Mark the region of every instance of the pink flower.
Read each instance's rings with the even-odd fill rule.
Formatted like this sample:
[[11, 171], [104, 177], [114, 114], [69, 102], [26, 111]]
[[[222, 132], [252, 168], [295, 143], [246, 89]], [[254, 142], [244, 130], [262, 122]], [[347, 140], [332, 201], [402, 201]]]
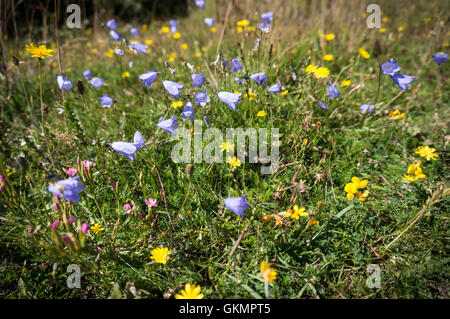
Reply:
[[58, 202], [60, 202], [60, 198], [56, 193], [55, 195], [55, 200]]
[[133, 210], [132, 209], [132, 208], [130, 204], [125, 204], [123, 208], [127, 211]]
[[60, 222], [59, 220], [56, 220], [52, 223], [51, 228], [53, 229], [57, 228]]
[[142, 214], [140, 213], [138, 213], [138, 216], [141, 220], [142, 218]]
[[83, 234], [86, 234], [89, 229], [89, 225], [88, 223], [84, 223], [82, 226], [81, 230]]
[[59, 211], [61, 209], [59, 204], [57, 203], [54, 204], [56, 210]]
[[71, 215], [68, 220], [68, 223], [71, 224], [73, 223], [75, 218], [73, 217], [75, 216]]
[[74, 201], [68, 200], [68, 205], [71, 206], [73, 202]]
[[157, 201], [156, 199], [152, 199], [151, 197], [147, 200], [145, 200], [146, 205], [149, 207], [155, 207], [157, 205]]
[[70, 237], [64, 234], [62, 234], [61, 237], [63, 241], [67, 244], [69, 244], [71, 242]]
[[78, 171], [77, 168], [73, 167], [69, 168], [66, 172], [69, 176], [74, 176], [76, 175]]

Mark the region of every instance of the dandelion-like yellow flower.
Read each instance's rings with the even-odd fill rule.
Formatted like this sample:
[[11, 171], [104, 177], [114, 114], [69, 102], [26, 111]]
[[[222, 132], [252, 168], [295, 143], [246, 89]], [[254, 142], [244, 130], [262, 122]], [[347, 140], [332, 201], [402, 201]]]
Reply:
[[194, 285], [188, 284], [186, 284], [184, 289], [180, 293], [175, 295], [175, 299], [203, 299], [205, 294], [201, 294], [201, 287], [202, 286], [193, 284]]
[[362, 193], [357, 190], [364, 188], [368, 185], [368, 181], [366, 180], [362, 180], [362, 181], [357, 177], [353, 177], [352, 179], [352, 183], [348, 183], [346, 184], [344, 189], [347, 194], [347, 199], [352, 200], [355, 196], [356, 195], [361, 202], [367, 201], [366, 200], [369, 194], [368, 190], [366, 190]]
[[366, 59], [370, 58], [370, 54], [364, 49], [363, 48], [359, 48], [359, 50], [358, 51], [361, 56], [365, 59]]
[[347, 80], [342, 80], [341, 83], [341, 87], [344, 87], [352, 85], [351, 84], [351, 80], [349, 79], [345, 79]]
[[183, 50], [187, 50], [188, 49], [188, 45], [185, 43], [184, 43], [180, 45], [180, 48]]
[[260, 264], [260, 274], [264, 279], [267, 283], [271, 283], [276, 280], [277, 273], [275, 269], [271, 267], [271, 263], [268, 263], [264, 261]]
[[228, 163], [234, 168], [241, 166], [241, 162], [235, 157], [237, 156], [232, 157], [234, 158], [228, 157]]
[[405, 116], [406, 113], [400, 113], [400, 112], [397, 108], [395, 111], [391, 111], [389, 114], [389, 117], [394, 120], [401, 119]]
[[164, 248], [156, 248], [151, 251], [151, 255], [150, 259], [152, 259], [157, 263], [167, 264], [166, 263], [169, 258], [170, 253], [171, 254], [170, 250], [166, 247], [162, 247]]
[[100, 228], [102, 227], [97, 223], [93, 226], [91, 226], [91, 227], [92, 233], [93, 231], [96, 235], [100, 232], [104, 230], [104, 228]]
[[256, 27], [252, 26], [249, 26], [247, 29], [247, 31], [251, 32], [256, 30]]
[[210, 30], [212, 33], [216, 33], [217, 32], [217, 28], [215, 27], [211, 27]]
[[166, 34], [170, 32], [170, 28], [166, 26], [163, 26], [161, 29], [162, 32]]
[[380, 28], [379, 31], [381, 33], [385, 33], [386, 32], [386, 28]]
[[244, 94], [244, 98], [248, 98], [250, 102], [251, 101], [254, 100], [256, 95], [255, 93], [250, 90], [249, 90], [248, 94], [246, 93]]
[[130, 77], [130, 73], [127, 71], [122, 73], [122, 78], [129, 78]]
[[262, 110], [258, 112], [257, 115], [259, 117], [263, 117], [267, 115], [267, 112], [263, 110]]
[[305, 68], [305, 72], [309, 74], [310, 74], [316, 70], [317, 68], [318, 67], [312, 64], [311, 64], [309, 65]]
[[325, 35], [325, 39], [328, 43], [329, 42], [335, 39], [335, 34], [331, 33], [329, 33]]
[[305, 217], [309, 215], [309, 213], [305, 211], [305, 208], [303, 207], [299, 207], [296, 205], [294, 205], [293, 209], [293, 213], [289, 216], [290, 218], [298, 220], [300, 216], [301, 217]]
[[328, 61], [332, 61], [334, 58], [335, 57], [331, 54], [327, 54], [323, 56], [323, 60]]
[[241, 20], [237, 22], [237, 26], [244, 28], [249, 25], [249, 21], [246, 19], [242, 20]]
[[31, 58], [36, 58], [45, 59], [45, 57], [53, 56], [53, 51], [55, 51], [51, 49], [47, 49], [45, 45], [41, 45], [38, 47], [34, 46], [34, 43], [29, 43], [31, 44], [25, 44], [25, 51], [33, 57]]
[[173, 101], [171, 104], [172, 107], [176, 109], [182, 106], [183, 104], [183, 102], [181, 101]]
[[427, 161], [431, 159], [436, 160], [438, 154], [435, 153], [437, 149], [431, 148], [428, 146], [419, 146], [415, 151], [415, 153], [420, 155], [421, 157], [425, 157]]
[[222, 151], [230, 151], [234, 150], [234, 145], [230, 143], [224, 142], [223, 142], [221, 146], [222, 147]]
[[145, 41], [145, 45], [149, 46], [153, 44], [153, 40], [149, 39]]
[[178, 32], [176, 32], [173, 34], [173, 38], [175, 39], [179, 39], [181, 36], [182, 35]]
[[114, 51], [115, 50], [111, 49], [109, 51], [105, 53], [105, 56], [110, 57], [110, 58], [113, 57], [114, 53]]
[[328, 68], [324, 67], [318, 67], [320, 68], [316, 68], [313, 72], [316, 78], [318, 79], [323, 78], [327, 78], [330, 72]]

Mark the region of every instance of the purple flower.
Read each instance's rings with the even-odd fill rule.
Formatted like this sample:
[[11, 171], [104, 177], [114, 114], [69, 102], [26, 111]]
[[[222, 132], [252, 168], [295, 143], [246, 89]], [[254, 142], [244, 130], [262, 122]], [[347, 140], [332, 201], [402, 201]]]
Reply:
[[83, 77], [84, 76], [86, 80], [90, 80], [89, 79], [91, 76], [91, 70], [87, 69], [89, 70], [85, 70], [83, 73]]
[[388, 75], [392, 76], [397, 72], [401, 69], [400, 68], [397, 63], [396, 60], [391, 60], [393, 61], [386, 62], [381, 65], [381, 68], [384, 74], [388, 74]]
[[262, 22], [257, 25], [258, 29], [259, 29], [265, 33], [268, 34], [270, 33], [270, 24], [266, 22]]
[[133, 37], [135, 37], [139, 36], [139, 32], [137, 28], [132, 28], [131, 27], [130, 32]]
[[324, 110], [329, 110], [329, 109], [326, 104], [322, 102], [318, 102], [320, 108], [322, 108]]
[[273, 85], [270, 88], [269, 86], [268, 92], [271, 93], [281, 93], [282, 91], [282, 86], [280, 82], [277, 82], [277, 83]]
[[234, 213], [239, 216], [243, 218], [244, 216], [244, 211], [250, 207], [250, 206], [246, 201], [247, 195], [245, 195], [241, 197], [234, 197], [226, 198], [224, 201], [225, 206]]
[[240, 94], [237, 94], [229, 92], [219, 92], [218, 95], [219, 99], [229, 107], [232, 111], [236, 111], [236, 104], [240, 102]]
[[258, 84], [264, 87], [266, 84], [267, 77], [265, 76], [265, 72], [259, 72], [261, 73], [257, 73], [250, 76], [250, 78]]
[[69, 244], [71, 241], [69, 236], [65, 234], [62, 234], [61, 237], [63, 241], [67, 244]]
[[101, 106], [105, 108], [106, 107], [112, 107], [110, 106], [114, 103], [113, 99], [105, 94], [103, 96], [99, 98], [100, 103], [101, 101]]
[[124, 56], [124, 51], [120, 49], [114, 49], [115, 54], [117, 55]]
[[212, 18], [207, 17], [204, 19], [205, 25], [206, 23], [209, 27], [213, 27], [213, 26], [215, 22], [216, 21]]
[[78, 194], [80, 192], [84, 189], [84, 185], [77, 180], [81, 177], [79, 176], [71, 178], [52, 183], [48, 186], [48, 190], [52, 193], [69, 200], [77, 202], [81, 202], [81, 199]]
[[146, 205], [149, 207], [155, 207], [157, 204], [157, 200], [150, 197], [149, 198], [148, 200], [145, 200]]
[[71, 215], [68, 220], [68, 223], [71, 224], [74, 222], [75, 218], [73, 215]]
[[94, 88], [99, 88], [104, 84], [104, 80], [103, 79], [98, 77], [94, 77], [93, 79], [92, 77], [91, 83]]
[[77, 168], [73, 167], [70, 167], [66, 172], [69, 176], [73, 176], [77, 174]]
[[240, 85], [243, 83], [241, 79], [237, 77], [235, 77], [234, 80]]
[[446, 62], [447, 60], [448, 54], [446, 53], [438, 53], [434, 55], [433, 54], [433, 58], [435, 62], [436, 62], [438, 66], [441, 64]]
[[57, 203], [54, 204], [56, 210], [59, 211], [60, 211], [61, 208], [59, 204]]
[[230, 71], [233, 73], [239, 71], [237, 70], [241, 70], [243, 67], [243, 66], [240, 61], [236, 58], [233, 58], [231, 61], [232, 66]]
[[121, 35], [115, 31], [114, 30], [110, 30], [110, 34], [112, 38], [116, 41], [119, 41], [121, 39]]
[[129, 211], [133, 209], [132, 208], [131, 205], [127, 203], [128, 204], [125, 204], [123, 208], [124, 208], [125, 211]]
[[176, 134], [176, 129], [175, 129], [178, 125], [179, 123], [175, 120], [177, 116], [173, 116], [171, 119], [165, 120], [163, 120], [162, 116], [159, 120], [158, 125], [158, 127], [171, 134]]
[[221, 59], [221, 63], [224, 69], [227, 69], [229, 67], [229, 63], [224, 59]]
[[367, 114], [365, 113], [372, 112], [374, 110], [375, 106], [375, 105], [364, 104], [360, 106], [361, 112], [363, 114]]
[[273, 16], [273, 12], [266, 12], [261, 15], [261, 19], [270, 24], [272, 22]]
[[130, 43], [130, 47], [132, 50], [142, 54], [147, 54], [146, 49], [149, 47], [145, 45], [138, 42], [133, 41], [131, 42]]
[[156, 80], [158, 76], [158, 73], [155, 71], [157, 70], [150, 70], [146, 73], [139, 76], [139, 79], [143, 80], [143, 85], [149, 87], [149, 89]]
[[163, 85], [166, 90], [172, 97], [176, 98], [180, 97], [180, 90], [184, 88], [185, 87], [181, 84], [176, 82], [165, 80], [163, 81]]
[[81, 232], [84, 234], [85, 234], [87, 233], [89, 229], [89, 225], [88, 223], [84, 223], [81, 228]]
[[206, 80], [204, 76], [203, 77], [203, 72], [199, 74], [192, 74], [191, 77], [193, 81], [192, 87], [196, 86], [200, 88], [202, 87], [202, 85]]
[[330, 99], [338, 98], [340, 95], [340, 93], [336, 87], [330, 82], [328, 88], [328, 94]]
[[116, 29], [117, 27], [116, 21], [114, 19], [110, 19], [112, 20], [107, 21], [106, 26], [111, 29]]
[[171, 26], [170, 30], [173, 35], [177, 30], [178, 25], [178, 21], [176, 19], [172, 19], [170, 20], [169, 21], [169, 25]]
[[209, 101], [210, 103], [210, 99], [207, 94], [207, 92], [206, 90], [202, 92], [196, 92], [196, 97], [194, 103], [200, 104], [203, 108]]
[[142, 135], [139, 131], [135, 131], [134, 139], [133, 143], [125, 142], [113, 142], [111, 145], [112, 149], [125, 156], [131, 160], [132, 161], [134, 161], [135, 157], [135, 152], [141, 148], [146, 146], [145, 141]]
[[204, 9], [205, 7], [205, 1], [203, 0], [195, 0], [195, 4], [201, 9]]
[[207, 127], [209, 128], [210, 126], [210, 120], [208, 116], [204, 116], [204, 121]]
[[52, 223], [51, 228], [52, 229], [56, 229], [58, 226], [60, 222], [59, 220], [56, 220]]
[[61, 90], [70, 90], [72, 87], [72, 82], [68, 79], [65, 77], [61, 75], [60, 75], [58, 76], [57, 77], [57, 81], [58, 85]]
[[405, 91], [409, 90], [408, 89], [408, 85], [412, 83], [415, 76], [412, 76], [400, 74], [395, 74], [391, 76], [391, 77], [394, 83], [400, 88]]
[[180, 116], [183, 120], [189, 119], [192, 121], [194, 121], [195, 117], [194, 113], [194, 109], [191, 102], [188, 102], [185, 107], [183, 111]]

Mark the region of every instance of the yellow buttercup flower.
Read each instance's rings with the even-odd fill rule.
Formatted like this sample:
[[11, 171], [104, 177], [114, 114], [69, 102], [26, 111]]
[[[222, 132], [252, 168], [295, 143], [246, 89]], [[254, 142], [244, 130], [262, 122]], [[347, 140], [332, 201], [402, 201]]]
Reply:
[[438, 154], [435, 153], [437, 149], [431, 148], [428, 146], [419, 146], [415, 151], [415, 153], [420, 155], [421, 157], [425, 157], [427, 161], [431, 159], [436, 160]]
[[223, 142], [221, 146], [222, 147], [222, 151], [230, 151], [234, 150], [234, 145], [230, 143], [224, 142]]
[[247, 29], [247, 31], [251, 32], [256, 30], [256, 27], [252, 26], [249, 26]]
[[257, 115], [259, 117], [263, 117], [267, 115], [267, 112], [263, 110], [262, 110], [258, 112]]
[[215, 27], [211, 27], [210, 30], [212, 33], [216, 33], [217, 32], [217, 28]]
[[329, 33], [325, 35], [325, 39], [328, 43], [329, 42], [335, 39], [335, 35], [333, 33]]
[[294, 205], [293, 209], [293, 213], [289, 216], [290, 218], [298, 220], [300, 216], [301, 217], [304, 217], [309, 215], [309, 213], [305, 211], [305, 208], [303, 207], [299, 207], [296, 205]]
[[332, 61], [334, 58], [332, 54], [327, 54], [323, 56], [323, 60], [328, 61]]
[[406, 113], [400, 113], [400, 112], [397, 108], [395, 111], [391, 111], [389, 114], [389, 117], [394, 120], [401, 119], [405, 116]]
[[100, 232], [104, 230], [104, 228], [100, 228], [102, 227], [97, 223], [95, 225], [91, 227], [92, 233], [93, 231], [96, 235]]
[[241, 162], [235, 157], [237, 156], [232, 157], [234, 158], [228, 157], [228, 163], [234, 168], [241, 166]]
[[328, 68], [324, 67], [318, 67], [320, 68], [316, 68], [313, 72], [316, 78], [318, 79], [323, 78], [327, 78], [330, 72]]
[[181, 101], [173, 101], [171, 104], [172, 107], [176, 109], [182, 106], [183, 104], [183, 102]]
[[161, 29], [162, 32], [166, 34], [170, 32], [170, 28], [166, 26], [163, 26]]
[[112, 49], [111, 49], [109, 51], [105, 53], [106, 56], [111, 58], [111, 56], [112, 58], [114, 54], [114, 50]]
[[345, 80], [342, 80], [341, 83], [341, 87], [343, 87], [350, 86], [351, 84], [351, 80], [349, 79]]
[[271, 267], [271, 263], [268, 263], [264, 261], [260, 264], [260, 274], [264, 279], [267, 283], [271, 283], [276, 280], [277, 273], [275, 269]]
[[152, 259], [157, 263], [167, 264], [166, 263], [169, 258], [170, 253], [171, 254], [170, 250], [166, 247], [162, 247], [164, 248], [156, 248], [151, 251], [151, 255], [150, 259]]
[[366, 59], [370, 58], [370, 54], [364, 49], [363, 48], [359, 48], [359, 50], [358, 51], [361, 56]]
[[305, 68], [305, 72], [309, 74], [310, 74], [316, 70], [317, 68], [318, 67], [312, 64], [311, 64], [309, 65]]
[[175, 299], [203, 299], [205, 294], [201, 294], [201, 287], [202, 286], [193, 284], [194, 285], [188, 284], [186, 284], [184, 290], [182, 290], [180, 294], [175, 294]]
[[45, 57], [53, 56], [53, 51], [55, 51], [51, 49], [47, 49], [45, 45], [41, 45], [38, 47], [34, 46], [34, 43], [29, 43], [31, 44], [25, 44], [25, 49], [26, 53], [30, 54], [33, 58], [36, 58], [45, 59]]
[[149, 46], [153, 44], [153, 40], [149, 39], [145, 41], [145, 45]]
[[130, 77], [130, 73], [127, 71], [122, 73], [122, 78], [129, 78]]
[[246, 19], [242, 20], [241, 20], [237, 22], [237, 26], [244, 28], [249, 25], [249, 21]]
[[386, 32], [386, 28], [380, 28], [379, 31], [381, 33], [385, 33]]
[[184, 43], [180, 45], [180, 48], [183, 50], [187, 50], [188, 49], [188, 45], [185, 43]]
[[239, 27], [236, 29], [238, 33], [241, 33], [243, 30], [243, 28], [241, 27]]
[[173, 38], [175, 39], [179, 39], [181, 36], [182, 35], [178, 32], [176, 32], [173, 34]]

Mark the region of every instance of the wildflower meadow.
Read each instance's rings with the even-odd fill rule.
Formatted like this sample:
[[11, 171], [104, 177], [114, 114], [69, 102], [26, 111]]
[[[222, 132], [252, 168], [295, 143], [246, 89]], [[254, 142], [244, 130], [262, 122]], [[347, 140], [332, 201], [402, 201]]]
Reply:
[[449, 295], [449, 135], [449, 2], [435, 0], [397, 1], [216, 0], [158, 1], [11, 1], [0, 1], [0, 108], [0, 298], [58, 299], [115, 298], [187, 299], [412, 298], [448, 299]]

